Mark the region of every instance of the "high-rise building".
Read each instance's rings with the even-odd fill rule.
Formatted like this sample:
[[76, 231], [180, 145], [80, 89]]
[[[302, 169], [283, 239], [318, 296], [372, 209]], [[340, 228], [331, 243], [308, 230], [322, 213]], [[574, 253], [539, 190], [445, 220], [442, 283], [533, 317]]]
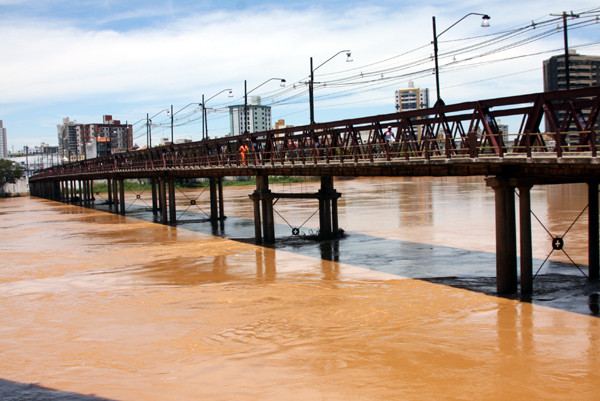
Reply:
[[[250, 133], [266, 131], [271, 128], [271, 107], [261, 105], [260, 97], [256, 96], [257, 97], [252, 97], [246, 108], [242, 105], [229, 106], [230, 124], [230, 133], [235, 136], [243, 134], [246, 130]], [[245, 117], [245, 111], [247, 111], [247, 115]]]
[[63, 124], [57, 125], [58, 137], [59, 152], [62, 162], [68, 162], [82, 159], [84, 155], [83, 142], [77, 137], [80, 135], [76, 121], [72, 121], [67, 117], [63, 119]]
[[102, 151], [94, 150], [90, 150], [89, 144], [95, 145], [102, 144], [102, 147], [110, 148], [110, 153], [117, 153], [124, 152], [132, 148], [133, 142], [132, 125], [123, 124], [118, 120], [113, 120], [112, 115], [103, 115], [103, 123], [79, 124], [75, 121], [70, 121], [68, 117], [63, 120], [63, 124], [57, 126], [60, 151], [63, 161], [74, 161], [86, 158], [86, 154], [91, 155], [106, 153], [103, 148]]
[[[600, 85], [600, 56], [596, 56], [578, 55], [575, 50], [570, 50], [568, 58], [569, 60], [569, 75], [570, 89]], [[565, 54], [562, 55], [554, 56], [543, 62], [544, 76], [544, 91], [554, 91], [567, 89], [566, 84]]]
[[[594, 86], [600, 86], [600, 56], [590, 56], [577, 54], [575, 50], [570, 50], [568, 55], [569, 89], [573, 89]], [[544, 91], [550, 91], [563, 90], [567, 89], [567, 75], [565, 65], [565, 55], [562, 54], [543, 61], [544, 85]], [[573, 134], [568, 142], [572, 143], [578, 138], [578, 134]], [[546, 119], [546, 131], [552, 131], [551, 126]], [[589, 115], [590, 110], [584, 110], [584, 119]], [[564, 112], [559, 112], [558, 115], [561, 120], [564, 116]], [[600, 128], [600, 121], [597, 127]], [[571, 128], [576, 129], [573, 125]]]
[[3, 127], [3, 122], [4, 121], [0, 120], [0, 158], [7, 158], [8, 156], [8, 152], [7, 133], [6, 128]]
[[429, 90], [426, 88], [415, 88], [413, 82], [409, 80], [409, 87], [404, 89], [400, 89], [395, 92], [395, 107], [397, 112], [409, 110], [421, 109], [429, 107]]
[[[413, 81], [409, 81], [409, 86], [408, 88], [396, 90], [395, 95], [395, 107], [397, 112], [412, 110], [429, 108], [429, 92], [428, 88], [415, 88]], [[420, 138], [422, 134], [422, 128], [419, 124], [417, 127], [417, 134]]]

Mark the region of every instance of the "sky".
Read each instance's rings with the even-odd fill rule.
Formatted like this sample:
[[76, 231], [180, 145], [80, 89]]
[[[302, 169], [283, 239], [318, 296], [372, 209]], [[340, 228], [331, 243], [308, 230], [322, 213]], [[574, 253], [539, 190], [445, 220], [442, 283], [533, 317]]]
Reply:
[[[9, 150], [57, 143], [57, 126], [66, 118], [85, 124], [102, 122], [103, 114], [134, 125], [134, 142], [140, 146], [146, 145], [146, 117], [152, 116], [152, 143], [170, 135], [170, 116], [165, 112], [173, 106], [174, 139], [201, 140], [201, 114], [197, 105], [205, 95], [209, 137], [224, 136], [230, 132], [227, 106], [243, 103], [245, 80], [250, 97], [260, 95], [263, 103], [272, 107], [272, 121], [282, 120], [291, 125], [307, 125], [310, 119], [307, 86], [312, 56], [315, 79], [315, 121], [322, 122], [394, 112], [395, 90], [413, 86], [430, 89], [430, 104], [435, 101], [432, 16], [436, 19], [440, 65], [440, 93], [446, 104], [543, 91], [542, 60], [564, 52], [561, 12], [579, 15], [568, 20], [569, 47], [581, 54], [600, 55], [600, 5], [592, 1], [576, 0], [569, 2], [549, 0], [504, 0], [451, 2], [439, 0], [406, 1], [374, 0], [317, 1], [181, 0], [0, 0], [0, 78], [1, 82], [0, 119], [7, 130]], [[453, 25], [470, 12], [490, 15], [490, 28], [481, 28], [481, 16], [471, 15]], [[353, 62], [348, 62], [345, 50], [350, 50]], [[286, 79], [286, 86], [281, 88], [279, 79]]]

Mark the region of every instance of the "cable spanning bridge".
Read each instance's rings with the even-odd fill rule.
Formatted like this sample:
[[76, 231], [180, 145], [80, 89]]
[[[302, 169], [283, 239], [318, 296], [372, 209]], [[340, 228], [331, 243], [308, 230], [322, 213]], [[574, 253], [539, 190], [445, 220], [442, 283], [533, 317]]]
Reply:
[[[93, 180], [108, 180], [108, 200], [116, 212], [125, 213], [124, 180], [146, 178], [152, 182], [153, 211], [161, 215], [163, 223], [176, 224], [174, 180], [182, 178], [209, 178], [212, 220], [224, 219], [222, 179], [229, 176], [256, 176], [257, 188], [250, 196], [254, 204], [255, 235], [258, 242], [275, 242], [273, 201], [282, 197], [313, 198], [319, 201], [320, 234], [323, 239], [337, 234], [337, 199], [342, 195], [334, 189], [334, 176], [485, 176], [488, 185], [495, 190], [496, 212], [497, 287], [500, 294], [517, 290], [517, 270], [515, 192], [519, 192], [519, 218], [521, 258], [521, 292], [531, 292], [531, 226], [529, 192], [533, 185], [587, 183], [589, 188], [589, 277], [597, 280], [599, 275], [598, 188], [600, 177], [597, 131], [600, 108], [600, 86], [563, 91], [538, 93], [468, 102], [410, 111], [294, 127], [126, 152], [57, 166], [40, 171], [29, 180], [32, 195], [60, 201], [93, 201]], [[321, 190], [314, 194], [278, 194], [269, 190], [269, 176], [315, 176], [321, 178]], [[519, 127], [508, 132], [502, 129], [501, 119]]]

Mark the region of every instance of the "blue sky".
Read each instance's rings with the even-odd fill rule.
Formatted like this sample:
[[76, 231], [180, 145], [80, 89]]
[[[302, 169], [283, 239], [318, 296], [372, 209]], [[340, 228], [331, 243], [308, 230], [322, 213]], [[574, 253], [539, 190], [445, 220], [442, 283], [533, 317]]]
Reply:
[[394, 90], [408, 86], [409, 79], [435, 96], [432, 37], [432, 16], [436, 16], [438, 34], [470, 11], [491, 15], [491, 28], [481, 28], [479, 16], [468, 17], [439, 37], [441, 93], [446, 104], [542, 91], [542, 61], [563, 51], [562, 22], [549, 15], [573, 11], [580, 14], [580, 19], [569, 19], [569, 45], [581, 54], [600, 55], [600, 25], [590, 18], [599, 14], [600, 7], [592, 1], [561, 2], [552, 0], [475, 2], [419, 1], [217, 1], [203, 0], [140, 1], [0, 0], [0, 37], [2, 93], [0, 100], [0, 117], [8, 133], [9, 149], [57, 142], [56, 126], [66, 117], [81, 123], [100, 122], [104, 114], [134, 124], [135, 143], [145, 145], [145, 116], [159, 113], [153, 121], [153, 143], [170, 134], [170, 120], [164, 109], [182, 110], [175, 115], [175, 138], [201, 139], [200, 115], [193, 104], [229, 88], [233, 90], [233, 99], [225, 92], [209, 100], [209, 135], [222, 136], [230, 132], [226, 106], [243, 102], [244, 79], [250, 90], [271, 78], [286, 78], [286, 88], [270, 81], [252, 93], [272, 107], [273, 120], [285, 119], [288, 124], [303, 125], [309, 121], [307, 86], [310, 56], [316, 67], [341, 50], [351, 50], [354, 62], [348, 63], [342, 52], [315, 71], [316, 118], [318, 122], [394, 112]]

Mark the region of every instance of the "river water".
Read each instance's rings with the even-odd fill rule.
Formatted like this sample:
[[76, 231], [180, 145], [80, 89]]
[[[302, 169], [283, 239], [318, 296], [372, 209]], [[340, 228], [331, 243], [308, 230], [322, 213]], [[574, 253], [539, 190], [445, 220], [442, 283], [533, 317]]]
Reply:
[[[584, 184], [532, 188], [534, 270], [541, 267], [531, 302], [493, 296], [495, 263], [493, 191], [485, 186], [481, 177], [469, 178], [368, 179], [336, 180], [335, 187], [341, 193], [339, 221], [346, 234], [342, 240], [316, 243], [303, 237], [318, 227], [315, 201], [281, 200], [275, 205], [277, 243], [273, 248], [253, 245], [251, 187], [225, 187], [225, 209], [228, 219], [215, 226], [202, 220], [209, 209], [207, 190], [177, 191], [179, 224], [175, 227], [153, 223], [147, 193], [128, 193], [128, 216], [107, 214], [99, 196], [95, 210], [29, 197], [0, 199], [0, 399], [5, 400], [337, 400], [456, 400], [557, 399], [597, 400], [600, 377], [600, 321], [597, 315], [599, 286], [587, 282], [580, 271], [587, 273], [587, 213], [587, 189]], [[274, 192], [316, 192], [318, 183], [271, 185]], [[552, 252], [548, 232], [565, 237], [565, 252]], [[293, 227], [300, 228], [301, 236], [292, 236]]]

